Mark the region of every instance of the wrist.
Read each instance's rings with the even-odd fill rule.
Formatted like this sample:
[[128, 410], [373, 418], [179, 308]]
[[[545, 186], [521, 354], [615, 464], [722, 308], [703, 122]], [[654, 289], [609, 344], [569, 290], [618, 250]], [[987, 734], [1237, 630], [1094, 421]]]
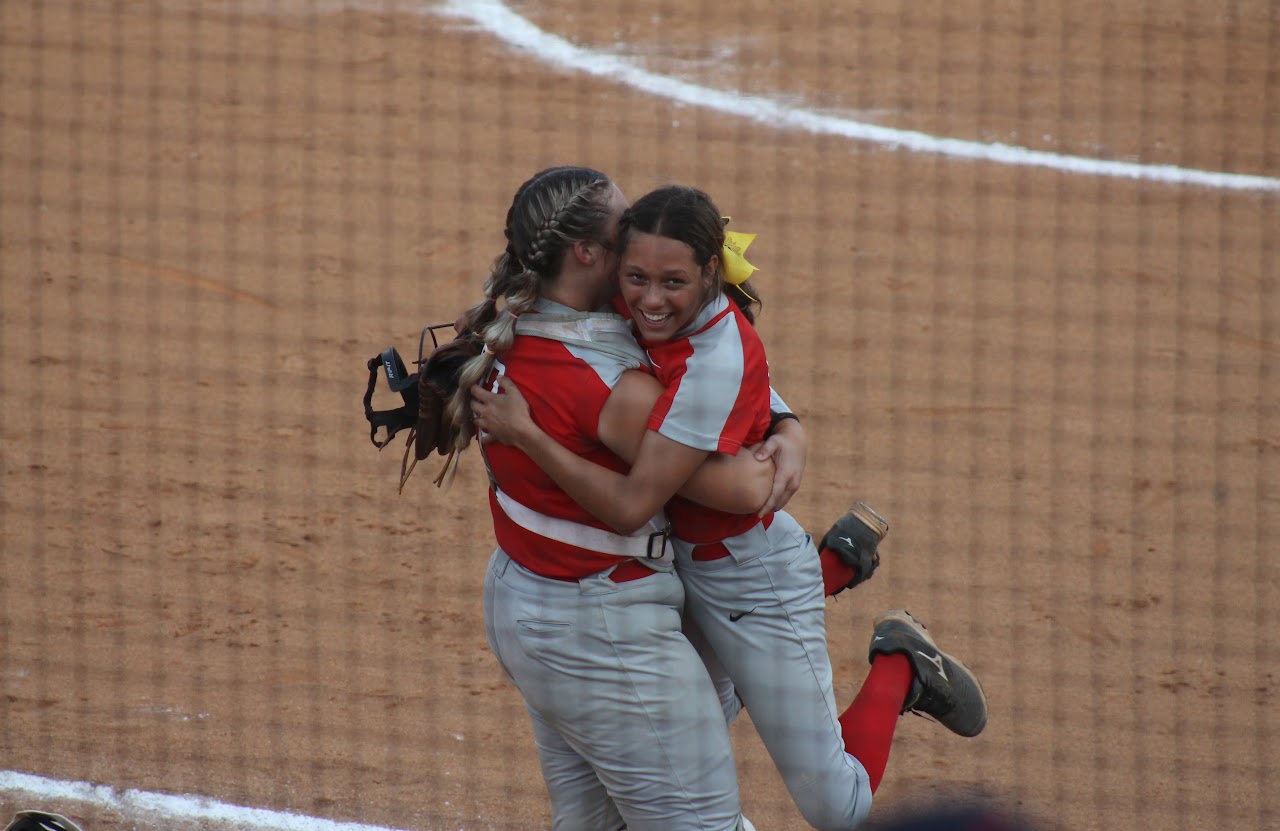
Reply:
[[799, 423], [798, 416], [791, 412], [772, 411], [770, 423], [766, 436], [772, 436], [783, 421], [790, 419], [794, 419]]
[[558, 446], [556, 442], [531, 420], [519, 426], [514, 432], [512, 444], [518, 449], [536, 460], [545, 459], [553, 446]]

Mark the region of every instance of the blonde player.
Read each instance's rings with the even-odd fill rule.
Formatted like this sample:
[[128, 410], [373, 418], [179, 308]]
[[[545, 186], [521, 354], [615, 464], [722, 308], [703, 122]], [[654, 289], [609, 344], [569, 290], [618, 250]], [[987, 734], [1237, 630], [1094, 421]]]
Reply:
[[[740, 815], [736, 774], [725, 719], [703, 662], [682, 632], [683, 587], [675, 572], [661, 504], [626, 534], [618, 534], [580, 506], [516, 448], [493, 445], [485, 454], [491, 482], [490, 503], [497, 544], [485, 577], [484, 609], [489, 646], [525, 701], [550, 799], [555, 831], [725, 831], [748, 827]], [[452, 413], [469, 414], [471, 383], [497, 373], [520, 382], [534, 418], [572, 453], [612, 471], [624, 471], [637, 449], [647, 415], [661, 391], [623, 317], [599, 310], [615, 292], [617, 225], [626, 203], [620, 190], [602, 173], [577, 166], [543, 170], [520, 187], [508, 212], [505, 231], [508, 243], [485, 284], [486, 300], [469, 311], [468, 324], [485, 336], [484, 352], [464, 367]], [[771, 493], [775, 467], [748, 454], [721, 457], [698, 469], [682, 493], [723, 510], [755, 511]]]

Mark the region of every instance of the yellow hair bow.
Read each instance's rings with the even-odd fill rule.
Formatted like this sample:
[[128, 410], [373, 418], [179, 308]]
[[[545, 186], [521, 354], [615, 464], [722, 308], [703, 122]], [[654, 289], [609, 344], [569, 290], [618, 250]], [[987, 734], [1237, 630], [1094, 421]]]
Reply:
[[[755, 238], [757, 234], [725, 231], [725, 239], [721, 254], [723, 275], [726, 282], [731, 285], [739, 286], [750, 278], [757, 268], [745, 259], [745, 252]], [[722, 217], [726, 223], [730, 221], [730, 217]]]

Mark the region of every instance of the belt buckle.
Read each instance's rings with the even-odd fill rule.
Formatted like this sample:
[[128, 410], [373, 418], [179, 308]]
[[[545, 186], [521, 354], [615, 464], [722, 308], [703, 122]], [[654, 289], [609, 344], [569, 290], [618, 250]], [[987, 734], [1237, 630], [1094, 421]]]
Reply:
[[[646, 558], [652, 560], [662, 560], [665, 556], [667, 539], [671, 531], [671, 527], [669, 522], [666, 527], [649, 535], [647, 545]], [[658, 553], [654, 555], [654, 548], [655, 538], [660, 539]]]

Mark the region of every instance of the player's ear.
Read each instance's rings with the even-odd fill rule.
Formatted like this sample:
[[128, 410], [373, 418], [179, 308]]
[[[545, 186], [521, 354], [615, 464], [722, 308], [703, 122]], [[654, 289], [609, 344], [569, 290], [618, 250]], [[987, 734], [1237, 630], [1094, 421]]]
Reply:
[[704, 296], [710, 297], [714, 295], [719, 287], [720, 283], [720, 260], [718, 255], [712, 255], [706, 266], [702, 269]]
[[595, 264], [599, 252], [596, 250], [597, 246], [588, 240], [576, 240], [573, 245], [573, 254], [579, 263], [584, 266], [591, 266]]

